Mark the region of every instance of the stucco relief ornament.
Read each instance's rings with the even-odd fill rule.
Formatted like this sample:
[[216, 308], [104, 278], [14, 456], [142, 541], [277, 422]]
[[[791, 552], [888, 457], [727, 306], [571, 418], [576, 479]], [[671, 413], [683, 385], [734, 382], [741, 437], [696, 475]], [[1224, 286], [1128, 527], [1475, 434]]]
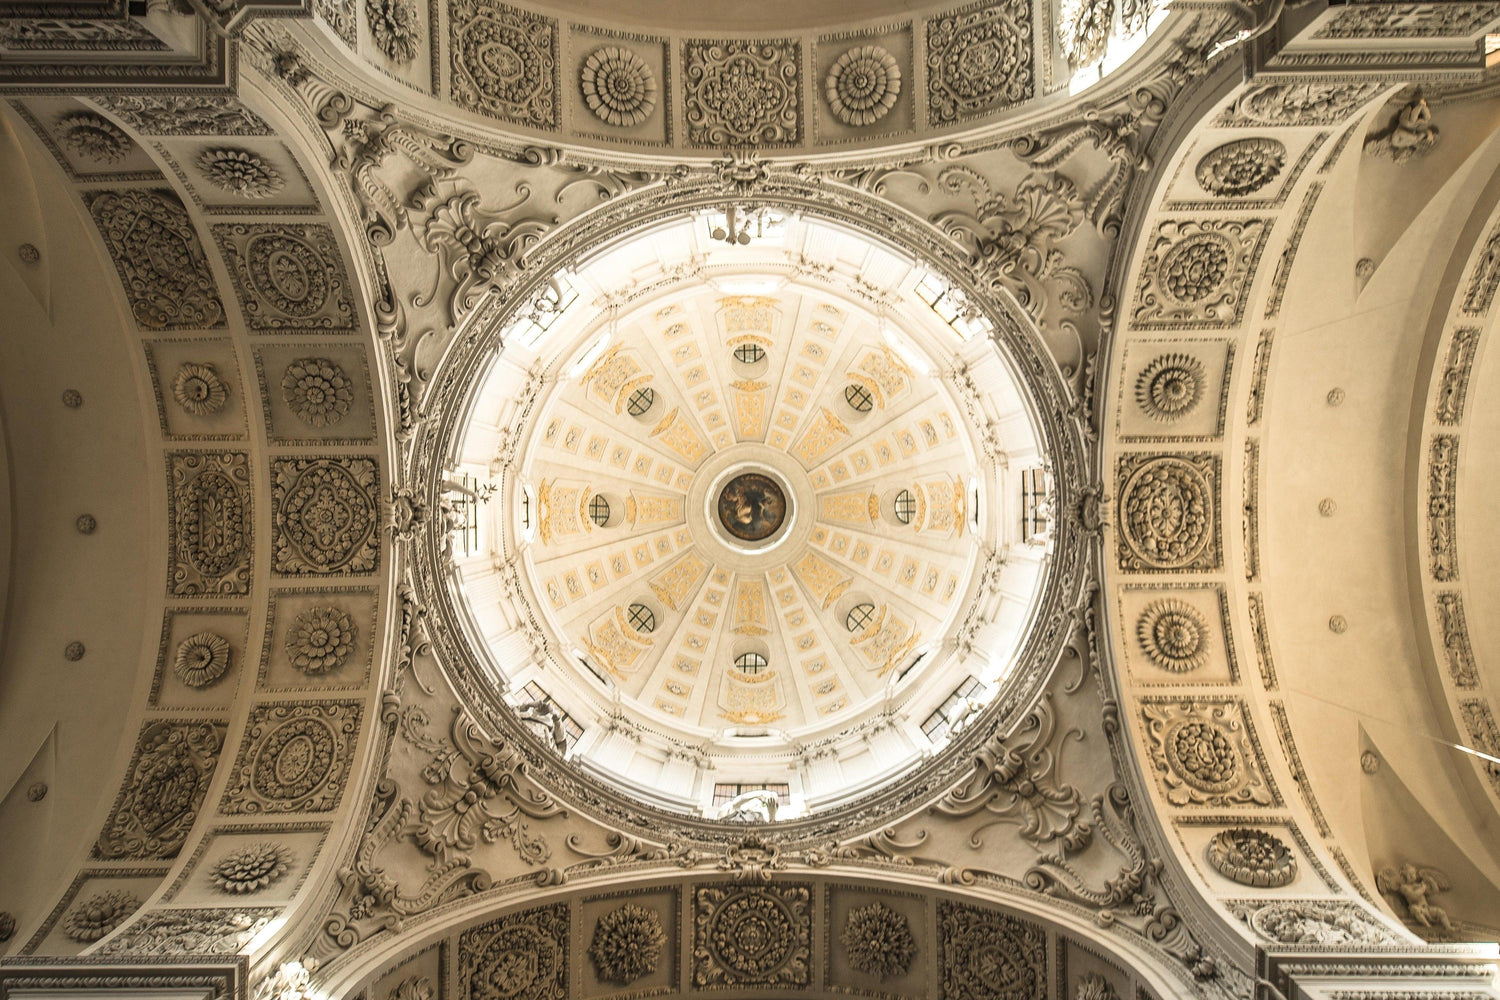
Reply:
[[1057, 29], [1058, 40], [1071, 66], [1075, 69], [1092, 65], [1104, 55], [1109, 42], [1114, 15], [1114, 0], [1061, 0]]
[[1398, 943], [1393, 935], [1354, 904], [1318, 901], [1289, 901], [1269, 904], [1254, 911], [1248, 919], [1252, 927], [1270, 940], [1285, 944], [1335, 946], [1380, 946]]
[[690, 143], [699, 146], [790, 144], [800, 141], [798, 55], [796, 43], [738, 40], [688, 43], [684, 58], [685, 115]]
[[57, 140], [69, 151], [80, 158], [106, 164], [117, 163], [124, 159], [131, 149], [131, 140], [118, 126], [103, 116], [93, 112], [73, 112], [61, 116], [56, 123]]
[[1241, 706], [1230, 699], [1181, 700], [1161, 699], [1142, 706], [1152, 762], [1161, 780], [1168, 803], [1178, 806], [1189, 804], [1223, 806], [1256, 804], [1266, 806], [1279, 802], [1279, 797], [1259, 762], [1253, 732]]
[[1450, 935], [1455, 931], [1447, 911], [1429, 901], [1430, 897], [1452, 888], [1452, 883], [1444, 873], [1434, 868], [1419, 868], [1415, 865], [1407, 863], [1400, 866], [1387, 866], [1376, 874], [1377, 887], [1382, 893], [1398, 898], [1404, 903], [1409, 922], [1418, 926], [1425, 936], [1445, 936], [1434, 932], [1440, 931]]
[[64, 921], [63, 930], [70, 939], [82, 943], [93, 942], [105, 936], [139, 908], [142, 901], [131, 893], [124, 891], [111, 891], [96, 894], [70, 912]]
[[1182, 568], [1191, 565], [1212, 546], [1215, 525], [1212, 487], [1199, 469], [1186, 461], [1171, 457], [1162, 457], [1143, 464], [1131, 474], [1122, 488], [1120, 525], [1122, 540], [1143, 566], [1160, 569]]
[[229, 669], [232, 654], [229, 642], [218, 634], [208, 631], [203, 631], [188, 637], [179, 644], [173, 662], [173, 670], [183, 683], [192, 688], [205, 688], [216, 682]]
[[337, 669], [346, 661], [357, 639], [357, 629], [348, 614], [335, 607], [316, 608], [298, 615], [295, 624], [289, 631], [285, 645], [287, 653], [296, 668], [309, 675], [318, 675]]
[[222, 891], [229, 894], [246, 894], [268, 887], [287, 873], [291, 859], [290, 852], [283, 846], [267, 842], [245, 847], [226, 856], [215, 864], [210, 874], [213, 883]]
[[1079, 981], [1074, 1000], [1119, 1000], [1119, 996], [1112, 985], [1100, 974], [1091, 972], [1084, 975]]
[[825, 80], [825, 95], [831, 110], [841, 123], [856, 127], [870, 125], [885, 117], [894, 106], [901, 92], [901, 76], [899, 66], [893, 56], [881, 46], [865, 45], [848, 49], [834, 62]]
[[174, 400], [188, 413], [197, 416], [207, 416], [218, 412], [226, 406], [228, 389], [210, 364], [183, 363], [174, 375], [171, 386]]
[[810, 985], [810, 892], [807, 886], [784, 886], [778, 889], [767, 887], [751, 889], [710, 887], [697, 889], [696, 902], [694, 965], [694, 985], [700, 988], [775, 986], [805, 987]]
[[435, 991], [432, 981], [424, 976], [413, 976], [402, 980], [388, 995], [387, 1000], [433, 1000]]
[[580, 71], [580, 88], [586, 104], [594, 115], [608, 124], [621, 127], [631, 127], [645, 122], [656, 106], [658, 89], [654, 74], [638, 54], [622, 46], [603, 46], [590, 53], [584, 61]]
[[352, 457], [341, 462], [331, 460], [273, 460], [272, 473], [275, 539], [274, 548], [274, 568], [279, 572], [304, 573], [356, 573], [372, 571], [378, 563], [379, 543], [378, 478], [373, 460]]
[[1235, 828], [1221, 831], [1211, 839], [1206, 849], [1206, 856], [1211, 866], [1221, 874], [1235, 882], [1252, 887], [1273, 888], [1288, 885], [1296, 878], [1298, 869], [1296, 858], [1284, 841], [1265, 831], [1246, 828]]
[[1135, 392], [1138, 405], [1150, 417], [1163, 422], [1172, 422], [1182, 418], [1196, 406], [1203, 396], [1205, 377], [1204, 367], [1197, 359], [1185, 354], [1172, 353], [1155, 358], [1137, 377]]
[[1223, 144], [1206, 154], [1199, 162], [1196, 169], [1196, 177], [1201, 187], [1209, 193], [1224, 197], [1242, 197], [1259, 191], [1276, 178], [1285, 164], [1286, 148], [1279, 140], [1265, 137], [1252, 137]]
[[314, 427], [323, 427], [338, 423], [349, 412], [353, 398], [351, 383], [339, 365], [326, 358], [300, 358], [293, 361], [285, 371], [281, 383], [283, 398], [300, 420]]
[[878, 902], [850, 910], [839, 939], [848, 951], [849, 962], [856, 970], [883, 979], [906, 975], [916, 954], [916, 943], [907, 917]]
[[249, 199], [263, 199], [272, 197], [285, 188], [285, 180], [278, 170], [259, 155], [246, 149], [233, 147], [205, 148], [197, 157], [197, 165], [207, 179], [217, 188]]
[[588, 952], [601, 981], [624, 986], [652, 973], [657, 969], [667, 937], [656, 911], [634, 904], [627, 904], [602, 916], [597, 923]]
[[365, 10], [372, 37], [379, 49], [394, 62], [405, 63], [414, 59], [417, 53], [421, 30], [415, 0], [366, 0]]
[[1143, 649], [1153, 664], [1174, 673], [1184, 673], [1203, 666], [1208, 660], [1207, 625], [1200, 613], [1188, 604], [1174, 599], [1165, 599], [1148, 604], [1137, 624], [1137, 637]]

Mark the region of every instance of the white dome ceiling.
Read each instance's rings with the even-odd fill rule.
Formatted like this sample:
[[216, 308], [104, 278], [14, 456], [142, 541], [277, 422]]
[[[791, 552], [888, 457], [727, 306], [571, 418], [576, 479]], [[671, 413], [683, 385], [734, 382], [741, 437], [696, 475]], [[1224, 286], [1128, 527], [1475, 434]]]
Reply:
[[[661, 764], [683, 750], [714, 763], [714, 783], [777, 784], [790, 756], [821, 745], [847, 764], [822, 787], [789, 789], [795, 810], [845, 798], [915, 761], [945, 736], [948, 726], [922, 726], [956, 690], [981, 703], [1008, 667], [1034, 604], [1046, 543], [1021, 545], [1020, 471], [1042, 461], [1021, 394], [982, 329], [944, 321], [941, 281], [890, 250], [826, 223], [767, 216], [758, 240], [730, 247], [710, 236], [723, 219], [690, 218], [617, 246], [559, 281], [563, 311], [511, 330], [477, 402], [462, 451], [476, 481], [488, 478], [493, 456], [514, 446], [514, 462], [472, 563], [459, 558], [470, 601], [494, 662], [511, 689], [542, 690], [579, 722], [623, 717], [636, 732], [628, 753], [611, 746], [606, 727], [574, 751], [588, 767], [684, 806], [706, 806], [706, 781], [663, 787]], [[727, 489], [748, 473], [774, 482], [774, 510], [745, 502], [720, 510]], [[517, 622], [540, 621], [549, 655], [517, 659]], [[517, 571], [497, 602], [485, 583], [498, 563]], [[748, 540], [735, 515], [760, 523], [764, 538]]]

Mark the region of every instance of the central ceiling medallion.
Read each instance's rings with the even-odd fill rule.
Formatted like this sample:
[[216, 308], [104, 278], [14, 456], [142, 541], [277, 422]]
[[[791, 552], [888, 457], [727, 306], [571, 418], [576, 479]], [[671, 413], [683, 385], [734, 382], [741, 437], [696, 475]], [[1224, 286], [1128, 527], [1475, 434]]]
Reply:
[[778, 533], [786, 521], [787, 506], [785, 493], [779, 485], [767, 475], [750, 472], [738, 475], [728, 481], [720, 492], [717, 504], [718, 517], [724, 528], [737, 539], [748, 542], [763, 541]]

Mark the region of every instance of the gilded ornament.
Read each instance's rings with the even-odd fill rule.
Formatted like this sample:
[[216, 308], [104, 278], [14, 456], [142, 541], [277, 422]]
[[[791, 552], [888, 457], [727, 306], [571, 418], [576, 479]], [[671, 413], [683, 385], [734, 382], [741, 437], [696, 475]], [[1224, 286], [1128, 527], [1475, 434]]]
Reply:
[[90, 943], [104, 937], [140, 907], [142, 901], [131, 893], [124, 891], [109, 891], [96, 894], [70, 911], [64, 921], [63, 926], [64, 933], [71, 939], [80, 943]]
[[277, 169], [254, 152], [238, 147], [216, 147], [204, 149], [197, 157], [197, 166], [212, 184], [222, 190], [250, 199], [263, 199], [272, 197], [285, 187], [285, 180]]
[[1361, 753], [1360, 760], [1361, 770], [1368, 775], [1376, 774], [1379, 770], [1380, 766], [1380, 757], [1371, 750], [1366, 750]]
[[851, 909], [839, 939], [847, 950], [851, 966], [858, 971], [882, 980], [906, 975], [916, 954], [916, 943], [907, 917], [879, 902]]
[[81, 514], [75, 521], [75, 528], [81, 534], [88, 535], [93, 534], [97, 527], [97, 521], [91, 514]]
[[223, 637], [207, 630], [185, 638], [177, 647], [173, 667], [174, 671], [184, 684], [193, 688], [203, 688], [212, 685], [228, 670], [231, 662], [231, 650], [229, 642]]
[[657, 912], [635, 904], [626, 904], [599, 917], [588, 952], [601, 981], [624, 986], [656, 971], [667, 937]]
[[1183, 673], [1202, 667], [1208, 660], [1207, 625], [1199, 611], [1184, 602], [1174, 599], [1163, 599], [1148, 605], [1137, 624], [1137, 637], [1145, 653], [1156, 666], [1174, 673]]
[[174, 399], [186, 412], [198, 416], [212, 415], [223, 409], [227, 400], [227, 388], [210, 364], [183, 363], [174, 375], [171, 386]]
[[421, 33], [420, 19], [414, 0], [365, 0], [365, 11], [372, 37], [377, 47], [394, 62], [405, 63], [412, 61], [417, 54]]
[[244, 894], [258, 891], [269, 886], [285, 875], [292, 859], [289, 851], [279, 844], [264, 842], [245, 847], [226, 855], [213, 866], [210, 875], [212, 881], [220, 890], [228, 894]]
[[31, 784], [27, 789], [27, 797], [29, 801], [34, 802], [42, 801], [48, 793], [50, 787], [44, 782], [37, 781]]
[[1348, 630], [1348, 621], [1344, 616], [1337, 614], [1330, 616], [1328, 622], [1328, 628], [1335, 634], [1342, 634]]
[[19, 245], [18, 250], [19, 259], [24, 263], [30, 265], [35, 265], [39, 263], [40, 259], [40, 251], [35, 245], [28, 242], [24, 242]]
[[1332, 497], [1325, 497], [1319, 502], [1318, 507], [1319, 513], [1324, 517], [1333, 517], [1337, 510], [1337, 503]]
[[357, 638], [357, 628], [348, 614], [336, 607], [322, 607], [299, 614], [286, 639], [285, 647], [293, 665], [306, 674], [317, 675], [335, 670], [342, 666], [352, 651]]
[[886, 116], [894, 106], [901, 92], [901, 73], [895, 58], [884, 48], [874, 45], [863, 45], [849, 49], [839, 56], [830, 69], [824, 83], [826, 99], [835, 116], [844, 124], [859, 127], [873, 124]]
[[81, 111], [66, 113], [58, 119], [56, 125], [57, 139], [67, 149], [78, 157], [99, 163], [110, 164], [121, 162], [131, 150], [131, 140], [118, 126], [103, 116], [94, 112]]
[[66, 407], [76, 409], [82, 406], [84, 401], [82, 395], [78, 390], [70, 388], [64, 391], [61, 397], [63, 403]]
[[1274, 888], [1288, 885], [1296, 878], [1298, 870], [1297, 862], [1289, 847], [1280, 839], [1265, 831], [1247, 828], [1235, 828], [1221, 831], [1212, 838], [1206, 848], [1207, 861], [1220, 874], [1237, 883], [1258, 888]]
[[1284, 144], [1274, 138], [1252, 137], [1223, 144], [1206, 154], [1197, 164], [1196, 177], [1201, 187], [1212, 194], [1224, 197], [1244, 197], [1262, 189], [1279, 175], [1285, 163], [1286, 151]]
[[349, 412], [353, 399], [352, 386], [340, 366], [328, 358], [301, 358], [293, 361], [285, 371], [281, 383], [283, 399], [302, 421], [314, 427], [323, 427], [338, 423]]
[[1341, 405], [1346, 397], [1345, 390], [1339, 387], [1334, 387], [1328, 391], [1325, 398], [1328, 406], [1335, 407]]
[[1203, 396], [1205, 377], [1204, 367], [1198, 359], [1186, 354], [1173, 353], [1154, 358], [1136, 379], [1135, 392], [1137, 403], [1145, 413], [1158, 421], [1173, 422], [1183, 417], [1195, 407]]
[[586, 57], [580, 71], [580, 87], [586, 104], [594, 115], [608, 124], [623, 127], [636, 126], [646, 121], [656, 106], [658, 89], [654, 74], [637, 53], [622, 46], [608, 45], [596, 49]]
[[83, 643], [75, 640], [67, 644], [64, 651], [64, 658], [72, 663], [81, 660], [85, 654], [86, 649]]

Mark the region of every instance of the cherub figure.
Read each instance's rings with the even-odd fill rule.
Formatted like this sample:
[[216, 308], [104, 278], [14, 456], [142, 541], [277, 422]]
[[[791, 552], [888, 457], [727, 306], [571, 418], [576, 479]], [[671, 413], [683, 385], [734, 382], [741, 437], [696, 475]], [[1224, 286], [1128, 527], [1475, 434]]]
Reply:
[[1429, 902], [1429, 897], [1451, 888], [1451, 883], [1442, 872], [1431, 868], [1417, 868], [1414, 864], [1406, 863], [1399, 867], [1387, 866], [1377, 873], [1376, 880], [1379, 890], [1383, 893], [1398, 896], [1404, 901], [1410, 919], [1424, 928], [1439, 927], [1450, 934], [1454, 929], [1450, 919], [1444, 909]]

